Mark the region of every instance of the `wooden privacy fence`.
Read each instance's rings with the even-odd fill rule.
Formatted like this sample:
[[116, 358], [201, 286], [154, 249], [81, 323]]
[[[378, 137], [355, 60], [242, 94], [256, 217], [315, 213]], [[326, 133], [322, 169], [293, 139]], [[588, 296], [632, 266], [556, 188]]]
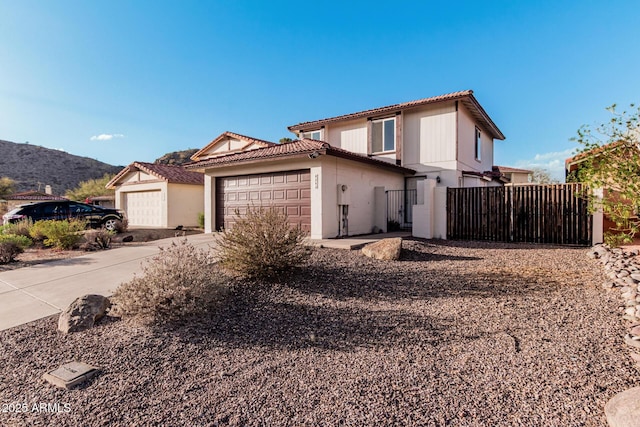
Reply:
[[462, 240], [486, 240], [504, 242], [517, 242], [546, 243], [568, 245], [590, 245], [592, 236], [592, 218], [588, 210], [587, 201], [580, 196], [582, 191], [581, 184], [559, 184], [555, 185], [526, 185], [497, 187], [447, 188], [447, 239]]

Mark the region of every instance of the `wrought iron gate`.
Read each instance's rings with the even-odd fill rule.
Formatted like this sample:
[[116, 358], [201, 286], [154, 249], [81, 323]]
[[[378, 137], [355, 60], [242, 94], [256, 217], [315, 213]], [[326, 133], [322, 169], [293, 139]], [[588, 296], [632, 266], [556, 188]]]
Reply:
[[410, 230], [413, 222], [412, 217], [412, 209], [417, 201], [417, 190], [413, 189], [414, 190], [385, 190], [387, 202], [387, 231]]

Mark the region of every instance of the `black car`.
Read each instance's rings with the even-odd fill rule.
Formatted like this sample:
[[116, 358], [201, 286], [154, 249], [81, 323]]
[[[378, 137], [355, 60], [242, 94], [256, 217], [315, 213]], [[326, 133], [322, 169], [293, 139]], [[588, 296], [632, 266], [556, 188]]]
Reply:
[[3, 216], [3, 223], [5, 224], [18, 222], [23, 219], [28, 218], [35, 222], [41, 220], [63, 220], [76, 218], [87, 220], [89, 224], [92, 228], [96, 228], [103, 227], [110, 231], [116, 230], [116, 221], [123, 221], [123, 215], [120, 211], [113, 209], [109, 209], [78, 202], [64, 201], [52, 201], [29, 204], [18, 206]]

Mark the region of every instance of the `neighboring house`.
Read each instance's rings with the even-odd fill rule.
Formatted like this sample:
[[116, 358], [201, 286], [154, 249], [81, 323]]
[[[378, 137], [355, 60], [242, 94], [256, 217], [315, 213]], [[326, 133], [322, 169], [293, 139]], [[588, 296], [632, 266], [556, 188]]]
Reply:
[[107, 195], [103, 196], [99, 196], [89, 197], [83, 202], [104, 208], [115, 208], [115, 195]]
[[6, 197], [5, 196], [6, 204], [6, 211], [11, 210], [16, 207], [21, 205], [46, 201], [67, 200], [67, 198], [60, 196], [53, 195], [49, 193], [37, 191], [29, 191], [25, 192], [15, 193]]
[[192, 157], [193, 163], [184, 167], [205, 173], [205, 230], [209, 232], [231, 226], [236, 209], [241, 213], [247, 206], [273, 205], [285, 211], [290, 219], [309, 231], [312, 238], [326, 238], [369, 233], [376, 230], [386, 231], [390, 216], [399, 211], [406, 223], [413, 224], [413, 234], [422, 237], [446, 237], [446, 187], [502, 185], [506, 180], [493, 170], [493, 140], [503, 140], [504, 136], [475, 98], [472, 91], [464, 91], [298, 124], [288, 128], [300, 138], [289, 143], [276, 144], [247, 137], [232, 139], [227, 131]]
[[180, 166], [135, 162], [126, 167], [120, 172], [107, 184], [107, 188], [115, 189], [115, 204], [117, 209], [125, 210], [129, 226], [134, 227], [165, 228], [174, 228], [178, 226], [192, 227], [198, 225], [198, 214], [204, 212], [203, 175], [197, 172], [189, 171]]
[[[590, 150], [579, 153], [565, 160], [565, 176], [567, 182], [579, 182], [579, 170], [586, 160], [590, 158], [594, 160], [594, 165], [597, 165], [599, 153], [609, 149], [614, 149], [623, 144], [620, 142], [614, 142], [597, 147]], [[604, 234], [615, 230], [616, 226], [614, 221], [608, 218], [601, 210], [593, 213], [593, 226], [594, 242], [600, 242], [604, 241]], [[608, 200], [614, 200], [617, 198], [615, 189], [607, 188], [594, 189], [595, 194]]]
[[531, 177], [534, 171], [528, 170], [515, 168], [503, 166], [494, 166], [492, 171], [496, 172], [505, 183], [516, 184], [526, 184], [531, 183]]

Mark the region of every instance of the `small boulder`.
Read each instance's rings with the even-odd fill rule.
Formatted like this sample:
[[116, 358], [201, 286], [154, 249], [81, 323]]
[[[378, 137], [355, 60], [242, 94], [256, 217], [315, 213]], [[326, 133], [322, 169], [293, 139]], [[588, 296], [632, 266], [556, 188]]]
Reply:
[[88, 329], [94, 326], [95, 322], [102, 318], [106, 313], [111, 304], [108, 298], [100, 295], [86, 295], [73, 301], [66, 310], [61, 313], [58, 322], [58, 330], [64, 333], [76, 332]]
[[367, 245], [362, 248], [362, 253], [368, 257], [381, 260], [398, 260], [400, 257], [402, 245], [402, 238], [387, 238]]
[[613, 398], [609, 400], [605, 406], [605, 413], [608, 424], [612, 427], [640, 427], [640, 387], [635, 387], [617, 394]]
[[129, 236], [125, 236], [122, 240], [122, 242], [132, 242], [134, 239], [133, 235], [127, 235]]

